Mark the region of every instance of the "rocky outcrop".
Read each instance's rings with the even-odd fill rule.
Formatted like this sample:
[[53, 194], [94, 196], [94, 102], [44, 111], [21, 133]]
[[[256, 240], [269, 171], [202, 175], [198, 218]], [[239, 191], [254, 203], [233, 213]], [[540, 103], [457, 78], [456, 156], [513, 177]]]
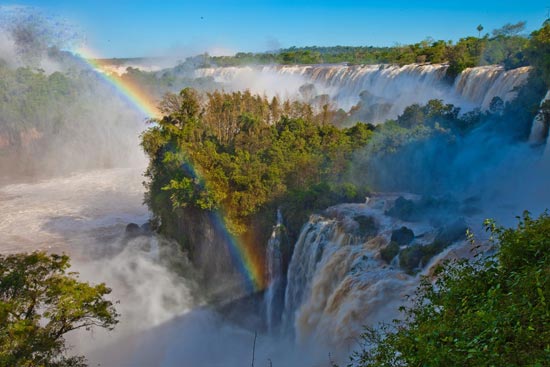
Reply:
[[235, 265], [235, 254], [231, 252], [237, 245], [227, 231], [220, 217], [215, 213], [193, 208], [182, 208], [175, 211], [170, 228], [170, 233], [165, 233], [170, 237], [176, 239], [188, 253], [191, 261], [202, 275], [202, 284], [211, 298], [219, 300], [243, 296], [247, 292], [243, 287], [242, 276]]

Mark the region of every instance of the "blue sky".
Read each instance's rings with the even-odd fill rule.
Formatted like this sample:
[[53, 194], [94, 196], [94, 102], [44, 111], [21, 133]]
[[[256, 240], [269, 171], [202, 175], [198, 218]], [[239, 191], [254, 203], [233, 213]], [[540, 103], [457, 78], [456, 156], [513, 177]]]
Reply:
[[550, 6], [550, 0], [502, 1], [465, 0], [459, 1], [419, 1], [413, 0], [375, 1], [304, 1], [232, 1], [197, 0], [192, 1], [94, 0], [22, 0], [0, 4], [9, 5], [24, 5], [37, 7], [47, 14], [54, 15], [78, 25], [90, 46], [104, 57], [127, 57], [175, 54], [185, 56], [208, 51], [212, 53], [229, 53], [239, 51], [265, 51], [273, 48], [310, 45], [390, 45], [417, 42], [429, 36], [436, 39], [455, 40], [467, 35], [477, 35], [476, 26], [481, 23], [487, 32], [508, 22], [527, 21], [527, 30], [532, 31], [541, 25]]

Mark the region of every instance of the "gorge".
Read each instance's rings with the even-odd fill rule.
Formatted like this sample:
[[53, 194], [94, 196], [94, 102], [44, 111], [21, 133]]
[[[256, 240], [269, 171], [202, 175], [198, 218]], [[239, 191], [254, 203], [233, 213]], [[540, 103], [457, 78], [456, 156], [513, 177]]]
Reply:
[[[19, 84], [38, 84], [43, 91], [55, 85], [56, 107], [49, 114], [13, 108], [0, 116], [0, 165], [7, 173], [0, 183], [0, 253], [42, 250], [51, 253], [68, 252], [82, 280], [107, 283], [121, 316], [115, 331], [97, 330], [91, 336], [82, 330], [70, 332], [66, 338], [76, 355], [84, 354], [92, 366], [241, 366], [252, 361], [252, 366], [299, 366], [346, 365], [352, 352], [360, 348], [365, 326], [374, 327], [403, 317], [399, 307], [410, 306], [421, 280], [437, 281], [437, 267], [449, 260], [490, 256], [496, 251], [483, 222], [489, 217], [508, 227], [524, 209], [539, 216], [550, 203], [548, 86], [536, 65], [505, 68], [502, 64], [467, 67], [451, 79], [448, 63], [267, 65], [195, 67], [167, 89], [159, 75], [176, 75], [183, 67], [131, 71], [113, 77], [113, 70], [68, 52], [69, 65], [55, 58], [61, 71], [49, 72], [0, 64], [7, 88], [0, 105], [4, 112], [17, 103], [32, 101], [35, 96]], [[156, 82], [166, 95], [154, 110], [132, 94], [132, 89]], [[132, 78], [142, 73], [151, 79], [141, 85]], [[7, 122], [25, 120], [24, 126]], [[81, 117], [76, 126], [70, 120]]]

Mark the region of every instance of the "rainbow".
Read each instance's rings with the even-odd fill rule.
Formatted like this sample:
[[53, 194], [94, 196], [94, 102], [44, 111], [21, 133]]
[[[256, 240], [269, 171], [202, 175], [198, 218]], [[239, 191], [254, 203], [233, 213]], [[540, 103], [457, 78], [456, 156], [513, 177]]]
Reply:
[[[266, 287], [265, 281], [264, 264], [265, 262], [262, 256], [255, 251], [255, 246], [239, 237], [234, 235], [229, 231], [222, 211], [210, 212], [209, 218], [211, 223], [217, 232], [227, 245], [230, 256], [235, 267], [242, 274], [246, 291], [250, 293], [256, 292], [262, 290]], [[184, 163], [180, 166], [185, 173], [198, 181], [200, 185], [206, 185], [205, 181], [202, 176], [190, 162], [182, 156], [183, 155], [179, 158], [184, 159]]]
[[[249, 292], [256, 292], [265, 288], [264, 260], [262, 256], [255, 251], [255, 246], [232, 234], [228, 229], [222, 211], [210, 213], [210, 219], [212, 224], [224, 240], [227, 245], [230, 256], [235, 267], [243, 277], [245, 289]], [[97, 53], [92, 52], [89, 48], [81, 47], [74, 53], [92, 68], [97, 71], [100, 76], [117, 90], [119, 94], [142, 113], [146, 118], [153, 119], [160, 118], [161, 114], [156, 105], [155, 98], [148, 94], [136, 83], [128, 78], [125, 78], [109, 70], [108, 63], [100, 58]], [[193, 177], [199, 179], [200, 182], [204, 182], [201, 176], [189, 162], [185, 162], [182, 166], [182, 170], [184, 170]]]
[[224, 216], [219, 212], [212, 212], [210, 218], [213, 225], [222, 235], [227, 244], [230, 255], [234, 265], [243, 276], [246, 292], [251, 293], [265, 289], [264, 270], [264, 263], [262, 257], [254, 253], [253, 245], [247, 243], [241, 239], [233, 235], [229, 232], [225, 223]]
[[74, 52], [78, 57], [95, 70], [99, 72], [98, 74], [108, 83], [112, 85], [119, 93], [124, 98], [140, 111], [146, 118], [159, 118], [161, 115], [155, 99], [147, 93], [135, 82], [116, 73], [109, 70], [109, 65], [105, 60], [98, 57], [96, 53], [86, 47], [80, 47]]

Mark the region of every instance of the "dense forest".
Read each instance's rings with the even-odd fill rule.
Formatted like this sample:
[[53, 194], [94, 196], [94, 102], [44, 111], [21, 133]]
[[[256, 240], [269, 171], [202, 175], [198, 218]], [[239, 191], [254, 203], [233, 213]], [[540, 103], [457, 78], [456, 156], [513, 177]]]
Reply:
[[481, 65], [502, 64], [508, 69], [526, 65], [528, 61], [525, 52], [528, 46], [529, 38], [521, 34], [525, 27], [525, 22], [519, 22], [515, 24], [507, 24], [481, 37], [472, 36], [463, 38], [456, 42], [428, 38], [415, 44], [384, 47], [361, 46], [357, 47], [344, 46], [324, 47], [293, 47], [275, 52], [259, 53], [238, 53], [234, 56], [205, 57], [203, 61], [205, 65], [211, 64], [219, 66], [233, 66], [253, 64], [311, 64], [334, 63], [367, 64], [382, 64], [386, 63], [403, 65], [414, 63], [450, 63], [448, 73], [450, 77], [454, 77], [466, 68]]
[[[501, 64], [506, 70], [533, 64], [537, 58], [535, 54], [544, 52], [544, 43], [536, 40], [545, 37], [543, 29], [530, 36], [524, 36], [525, 22], [519, 22], [515, 24], [507, 24], [481, 37], [465, 37], [454, 43], [450, 41], [427, 39], [415, 44], [386, 47], [375, 47], [371, 46], [293, 47], [270, 52], [258, 53], [238, 53], [233, 56], [212, 56], [205, 54], [187, 58], [174, 67], [155, 71], [145, 71], [129, 66], [122, 78], [145, 88], [150, 94], [160, 98], [165, 91], [177, 93], [183, 86], [205, 91], [212, 91], [222, 87], [210, 78], [193, 78], [192, 73], [195, 68], [257, 65], [328, 64], [342, 63], [353, 64], [393, 64], [402, 65], [416, 63], [448, 63], [447, 80], [451, 83], [459, 73], [468, 67]], [[142, 62], [142, 59], [104, 59], [105, 64], [116, 66]], [[153, 58], [150, 62], [155, 63]]]
[[[431, 195], [446, 195], [449, 191], [458, 192], [480, 179], [476, 174], [507, 159], [505, 147], [527, 141], [535, 114], [550, 116], [550, 104], [538, 105], [550, 85], [550, 22], [527, 37], [522, 35], [523, 22], [502, 27], [485, 36], [463, 38], [456, 43], [429, 39], [413, 45], [390, 47], [305, 47], [258, 54], [240, 53], [232, 57], [201, 56], [160, 74], [130, 69], [125, 76], [157, 94], [166, 89], [174, 91], [182, 84], [204, 89], [216, 88], [211, 79], [183, 79], [178, 72], [193, 66], [261, 64], [370, 63], [449, 63], [448, 75], [452, 79], [466, 67], [498, 63], [507, 68], [532, 65], [528, 82], [518, 92], [516, 100], [506, 103], [495, 97], [488, 111], [475, 110], [464, 113], [457, 107], [438, 99], [407, 107], [397, 118], [375, 126], [359, 122], [345, 128], [339, 126], [346, 113], [333, 110], [329, 104], [315, 106], [302, 102], [267, 97], [246, 92], [201, 92], [189, 87], [166, 95], [159, 104], [164, 117], [150, 120], [149, 128], [141, 135], [141, 144], [149, 159], [145, 201], [153, 215], [152, 226], [167, 237], [174, 237], [192, 256], [195, 245], [177, 232], [186, 210], [221, 213], [231, 235], [254, 238], [260, 246], [265, 246], [279, 208], [283, 213], [290, 244], [294, 242], [309, 215], [342, 202], [364, 202], [369, 192], [399, 190], [422, 194], [426, 203]], [[353, 356], [352, 364], [362, 366], [480, 366], [521, 365], [542, 366], [550, 364], [548, 297], [550, 219], [546, 213], [536, 220], [525, 213], [516, 229], [502, 229], [489, 220], [485, 226], [494, 239], [495, 256], [445, 266], [421, 285], [413, 306], [404, 309], [406, 320], [374, 330], [368, 329], [363, 336], [364, 348]], [[124, 157], [126, 144], [110, 141], [109, 129], [98, 128], [95, 122], [105, 119], [124, 132], [135, 129], [117, 108], [122, 102], [94, 96], [98, 82], [96, 73], [74, 69], [50, 73], [31, 67], [12, 67], [0, 61], [0, 163], [7, 166], [15, 156], [27, 155], [34, 164], [44, 164], [35, 158], [67, 139], [79, 150], [76, 166], [83, 167], [86, 157], [103, 145], [117, 147], [103, 157]], [[55, 359], [64, 349], [63, 334], [76, 325], [52, 323], [46, 334], [34, 309], [39, 294], [42, 308], [51, 306], [52, 318], [62, 320], [75, 311], [74, 322], [81, 321], [83, 307], [91, 303], [91, 318], [100, 316], [100, 326], [111, 328], [117, 322], [112, 303], [101, 298], [111, 291], [103, 285], [93, 288], [65, 276], [69, 258], [39, 254], [0, 258], [0, 317], [9, 328], [0, 332], [0, 364], [26, 364], [79, 365], [83, 360], [64, 361]], [[23, 284], [31, 300], [13, 300]], [[93, 160], [104, 166], [113, 165], [98, 155]], [[403, 211], [394, 215], [406, 215], [411, 203], [403, 202]], [[18, 348], [13, 347], [14, 334], [22, 340]], [[72, 151], [65, 149], [58, 154], [70, 155]]]
[[[112, 91], [96, 73], [80, 66], [76, 68], [62, 63], [58, 64], [59, 71], [48, 73], [42, 69], [29, 66], [14, 67], [0, 59], [0, 164], [11, 168], [2, 174], [2, 178], [17, 177], [23, 175], [32, 175], [40, 171], [44, 173], [57, 173], [92, 167], [109, 167], [128, 160], [127, 156], [120, 154], [134, 146], [129, 134], [136, 134], [140, 128], [136, 122], [140, 118], [132, 111], [124, 108], [124, 99], [108, 97]], [[68, 154], [79, 156], [78, 160], [63, 159]], [[121, 131], [122, 135], [113, 134], [112, 131]]]
[[334, 113], [327, 107], [319, 111], [302, 102], [281, 101], [241, 92], [229, 93], [215, 92], [202, 95], [189, 87], [178, 94], [168, 95], [161, 105], [166, 115], [143, 134], [142, 145], [151, 159], [147, 175], [151, 180], [148, 187], [147, 202], [161, 225], [161, 233], [172, 234], [178, 220], [178, 208], [192, 207], [203, 210], [223, 212], [230, 231], [236, 235], [243, 234], [259, 220], [264, 239], [272, 224], [272, 215], [282, 206], [295, 237], [301, 224], [313, 210], [320, 210], [338, 202], [363, 199], [365, 191], [342, 179], [349, 166], [353, 152], [365, 146], [372, 134], [373, 126], [360, 123], [349, 129], [340, 129], [331, 124]]
[[[357, 196], [359, 187], [386, 190], [430, 191], [434, 188], [426, 183], [438, 181], [429, 176], [418, 182], [414, 181], [415, 171], [426, 171], [414, 164], [435, 165], [435, 170], [446, 179], [445, 162], [424, 149], [435, 144], [441, 145], [446, 156], [457, 155], [466, 148], [462, 143], [468, 137], [482, 133], [501, 136], [504, 141], [524, 141], [528, 138], [533, 118], [539, 109], [538, 104], [547, 89], [546, 78], [550, 69], [544, 47], [548, 47], [550, 23], [533, 34], [529, 44], [525, 43], [525, 56], [535, 67], [528, 82], [512, 103], [505, 104], [498, 98], [494, 99], [488, 112], [476, 110], [464, 114], [456, 107], [435, 99], [424, 106], [414, 105], [409, 107], [394, 121], [389, 121], [376, 127], [359, 123], [350, 128], [340, 129], [333, 125], [342, 117], [327, 105], [317, 109], [303, 102], [283, 101], [252, 95], [248, 92], [225, 93], [215, 92], [202, 95], [191, 89], [184, 89], [178, 94], [168, 94], [160, 105], [165, 116], [143, 134], [143, 146], [150, 158], [149, 176], [151, 180], [147, 202], [165, 228], [174, 220], [170, 212], [177, 207], [193, 206], [205, 210], [223, 210], [232, 232], [238, 234], [250, 227], [250, 218], [266, 209], [272, 210], [284, 202], [297, 203], [298, 212], [326, 207], [331, 201], [317, 199], [333, 197], [327, 193], [344, 193], [351, 198]], [[509, 33], [522, 28], [520, 24], [499, 30], [497, 37], [510, 37]], [[352, 168], [350, 156], [359, 153], [367, 156]], [[413, 152], [424, 157], [404, 165], [403, 161]], [[349, 170], [362, 170], [362, 174], [350, 179]], [[393, 177], [389, 186], [381, 176]], [[327, 192], [313, 194], [322, 188]], [[337, 201], [344, 197], [336, 195]], [[180, 169], [186, 166], [194, 169]]]
[[[527, 141], [534, 116], [539, 112], [548, 113], [548, 105], [538, 106], [550, 83], [550, 22], [527, 38], [515, 35], [522, 25], [507, 25], [490, 37], [462, 39], [451, 51], [470, 50], [461, 56], [477, 54], [473, 59], [456, 58], [457, 70], [479, 64], [484, 51], [502, 41], [516, 51], [490, 62], [502, 62], [509, 67], [528, 64], [533, 67], [528, 81], [510, 104], [494, 98], [488, 111], [475, 110], [462, 114], [459, 108], [440, 100], [433, 100], [424, 105], [410, 105], [398, 118], [376, 126], [359, 123], [349, 128], [334, 127], [338, 115], [326, 105], [320, 109], [301, 102], [272, 100], [246, 92], [201, 94], [191, 88], [166, 96], [161, 105], [165, 116], [157, 121], [143, 134], [142, 144], [150, 159], [147, 201], [161, 233], [173, 235], [182, 212], [190, 208], [205, 211], [219, 211], [224, 215], [230, 231], [237, 236], [257, 230], [264, 244], [273, 224], [275, 210], [280, 207], [289, 223], [300, 225], [308, 215], [332, 204], [364, 199], [369, 190], [403, 190], [427, 195], [447, 194], [438, 188], [457, 193], [479, 179], [476, 174], [507, 159], [505, 147]], [[548, 268], [548, 215], [535, 220], [526, 214], [516, 230], [505, 230], [488, 221], [488, 229], [498, 241], [496, 245], [500, 250], [495, 257], [478, 259], [475, 263], [460, 262], [441, 269], [435, 285], [428, 279], [419, 290], [414, 305], [406, 310], [406, 321], [378, 330], [368, 330], [363, 336], [365, 348], [354, 356], [353, 363], [361, 366], [446, 365], [525, 365], [542, 366], [548, 363], [547, 325], [550, 317], [546, 308]], [[300, 228], [290, 228], [291, 236], [296, 236]], [[449, 61], [431, 57], [422, 61]], [[189, 246], [184, 237], [178, 239], [182, 245]], [[467, 167], [457, 167], [455, 162], [462, 162]], [[442, 249], [424, 247], [428, 252]], [[434, 256], [431, 252], [419, 256]]]

